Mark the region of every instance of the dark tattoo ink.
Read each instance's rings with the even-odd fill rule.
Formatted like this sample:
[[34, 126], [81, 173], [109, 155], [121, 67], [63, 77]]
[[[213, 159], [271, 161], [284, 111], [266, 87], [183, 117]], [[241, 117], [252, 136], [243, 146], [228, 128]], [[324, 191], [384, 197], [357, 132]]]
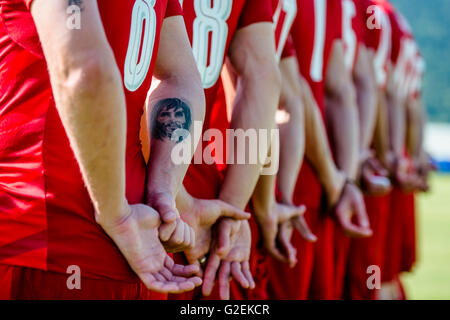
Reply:
[[151, 121], [152, 119], [152, 137], [161, 140], [166, 140], [166, 139], [174, 141], [178, 143], [184, 140], [188, 135], [192, 124], [190, 107], [182, 100], [174, 98], [170, 98], [159, 101], [155, 106], [152, 112]]
[[83, 8], [83, 0], [68, 0], [68, 5], [69, 7], [73, 5], [78, 6], [82, 12]]

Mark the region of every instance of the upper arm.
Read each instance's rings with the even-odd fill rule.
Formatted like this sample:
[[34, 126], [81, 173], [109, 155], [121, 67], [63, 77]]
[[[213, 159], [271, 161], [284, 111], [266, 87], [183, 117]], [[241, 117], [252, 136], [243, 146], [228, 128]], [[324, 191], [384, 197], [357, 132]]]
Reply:
[[231, 43], [229, 51], [230, 62], [231, 62], [238, 75], [245, 77], [250, 77], [258, 79], [267, 76], [274, 76], [280, 79], [278, 64], [276, 57], [276, 53], [273, 26], [273, 23], [267, 22], [260, 22], [244, 27], [237, 31]]
[[374, 57], [373, 50], [369, 49], [364, 45], [360, 45], [359, 47], [357, 59], [353, 76], [356, 83], [360, 83], [369, 81], [371, 86], [375, 86], [375, 77], [373, 65], [372, 61]]
[[165, 19], [164, 20], [160, 36], [160, 43], [154, 71], [154, 77], [161, 80], [177, 76], [189, 75], [196, 84], [201, 86], [200, 77], [192, 51], [186, 30], [184, 21], [182, 16], [173, 16]]
[[328, 66], [326, 71], [325, 82], [326, 91], [329, 95], [334, 96], [339, 95], [348, 94], [348, 91], [352, 89], [353, 84], [350, 70], [346, 67], [345, 62], [345, 58], [343, 44], [341, 40], [335, 40], [332, 46], [332, 50], [330, 56]]
[[83, 1], [81, 16], [81, 27], [77, 29], [69, 28], [67, 24], [69, 17], [67, 10], [70, 1], [52, 0], [34, 0], [31, 7], [31, 11], [40, 39], [42, 46], [50, 71], [61, 71], [57, 74], [66, 75], [71, 67], [77, 68], [81, 65], [85, 65], [92, 61], [96, 63], [103, 60], [110, 61], [106, 58], [112, 58], [113, 55], [105, 34], [97, 5], [97, 1]]

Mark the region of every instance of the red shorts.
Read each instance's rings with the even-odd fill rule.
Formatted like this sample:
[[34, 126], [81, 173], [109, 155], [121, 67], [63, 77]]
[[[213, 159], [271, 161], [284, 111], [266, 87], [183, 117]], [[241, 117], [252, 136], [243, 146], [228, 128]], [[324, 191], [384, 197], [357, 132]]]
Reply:
[[412, 269], [416, 261], [417, 250], [416, 235], [416, 229], [415, 206], [415, 196], [413, 192], [409, 194], [405, 195], [405, 210], [403, 211], [404, 215], [403, 234], [401, 267], [400, 272], [410, 272]]
[[343, 299], [345, 281], [347, 272], [347, 267], [349, 262], [349, 258], [351, 242], [351, 238], [345, 235], [341, 228], [337, 227], [335, 230], [335, 299]]
[[[297, 250], [297, 263], [292, 269], [285, 263], [280, 262], [270, 257], [269, 270], [269, 281], [267, 290], [269, 299], [274, 300], [306, 300], [308, 297], [308, 292], [310, 287], [311, 275], [313, 270], [314, 260], [314, 244], [306, 241], [302, 238], [298, 232], [294, 232], [292, 239], [292, 243]], [[315, 233], [315, 225], [314, 221], [317, 217], [318, 213], [308, 210], [305, 217], [309, 225]]]
[[62, 274], [23, 267], [0, 265], [0, 299], [5, 300], [167, 300], [167, 295], [150, 291], [140, 282], [132, 283], [115, 280], [95, 279], [85, 278], [81, 276], [80, 283], [80, 289], [69, 289], [67, 283], [68, 279], [72, 274]]
[[406, 211], [411, 197], [397, 188], [394, 188], [391, 194], [390, 203], [390, 210], [388, 219], [385, 251], [385, 255], [382, 273], [383, 282], [390, 282], [396, 279], [402, 268], [402, 257], [403, 243], [405, 231], [405, 211]]
[[[279, 262], [271, 258], [269, 266], [269, 274], [268, 295], [269, 299], [278, 300], [306, 300], [308, 296], [314, 264], [314, 249], [315, 245], [306, 241], [295, 231], [291, 242], [297, 250], [297, 260], [298, 262], [294, 268], [290, 268], [287, 264]], [[310, 164], [306, 160], [298, 177], [293, 200], [294, 204], [298, 205], [302, 204], [306, 205], [308, 210], [305, 214], [305, 218], [313, 232], [317, 235], [316, 225], [322, 192], [320, 184]]]
[[345, 288], [345, 298], [353, 300], [374, 300], [377, 296], [376, 290], [370, 290], [367, 286], [367, 280], [370, 275], [367, 272], [367, 268], [372, 265], [379, 266], [382, 273], [384, 269], [383, 265], [387, 226], [387, 220], [389, 215], [390, 201], [390, 195], [379, 197], [365, 196], [365, 203], [369, 217], [371, 226], [373, 233], [372, 237], [361, 239], [352, 239], [349, 254], [348, 265]]
[[314, 252], [315, 257], [314, 262], [313, 271], [311, 279], [311, 284], [308, 297], [312, 300], [330, 300], [335, 299], [335, 224], [333, 219], [323, 212], [320, 212], [318, 216], [318, 221], [316, 225], [316, 234], [318, 239], [315, 245]]

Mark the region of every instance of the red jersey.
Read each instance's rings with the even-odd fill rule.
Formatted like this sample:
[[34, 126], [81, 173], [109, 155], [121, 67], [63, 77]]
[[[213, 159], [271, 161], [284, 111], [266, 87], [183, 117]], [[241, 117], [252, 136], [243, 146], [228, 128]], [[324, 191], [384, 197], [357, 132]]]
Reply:
[[[198, 0], [179, 0], [183, 7], [186, 28], [193, 48], [194, 55], [201, 77], [205, 92], [206, 108], [205, 120], [202, 133], [211, 128], [220, 129], [224, 138], [225, 131], [228, 126], [226, 104], [221, 102], [215, 104], [220, 83], [219, 78], [231, 42], [237, 30], [255, 23], [264, 22], [272, 22], [272, 9], [271, 0], [216, 0], [212, 1]], [[203, 148], [198, 148], [194, 161], [200, 155], [201, 164], [192, 164], [189, 168], [184, 181], [187, 190], [194, 196], [200, 198], [216, 198], [219, 190], [223, 176], [219, 171], [224, 169], [224, 151], [222, 155], [215, 153], [214, 158], [216, 163], [206, 164], [202, 159], [203, 152], [208, 148], [215, 149], [207, 143], [203, 143]]]
[[296, 0], [272, 0], [272, 5], [274, 13], [273, 18], [275, 33], [276, 48], [276, 52], [278, 60], [286, 57], [293, 56], [294, 54], [292, 39], [288, 38], [294, 21], [297, 15], [297, 4]]
[[311, 86], [317, 103], [322, 112], [324, 108], [324, 79], [328, 64], [328, 60], [331, 52], [332, 46], [335, 40], [341, 38], [342, 32], [341, 24], [342, 18], [342, 11], [341, 0], [297, 0], [298, 9], [298, 13], [291, 32], [293, 40], [297, 53], [298, 61], [301, 73]]
[[359, 10], [363, 16], [364, 26], [363, 24], [364, 31], [365, 43], [367, 47], [372, 49], [375, 51], [374, 62], [374, 68], [377, 85], [382, 89], [386, 86], [388, 77], [387, 76], [388, 64], [391, 54], [391, 26], [389, 17], [387, 13], [383, 8], [383, 6], [378, 4], [377, 0], [358, 0]]
[[193, 49], [194, 57], [195, 57], [205, 91], [206, 101], [206, 108], [205, 125], [208, 129], [210, 111], [215, 99], [218, 87], [218, 81], [230, 43], [238, 29], [259, 22], [272, 22], [272, 9], [270, 0], [217, 0], [213, 1], [197, 0], [180, 0], [183, 6], [184, 15], [186, 27]]
[[364, 23], [363, 21], [364, 17], [362, 12], [359, 8], [358, 4], [359, 0], [342, 0], [342, 36], [344, 48], [345, 60], [346, 67], [350, 69], [354, 68], [360, 44], [365, 44]]
[[[121, 279], [128, 281], [136, 281], [136, 277], [113, 242], [95, 221], [94, 209], [84, 183], [76, 160], [56, 109], [45, 59], [30, 11], [31, 0], [1, 0], [0, 5], [0, 164], [0, 264], [24, 266], [65, 273], [69, 265], [79, 265], [85, 277]], [[98, 6], [105, 31], [123, 78], [127, 112], [126, 181], [126, 197], [130, 203], [144, 203], [144, 197], [146, 169], [139, 139], [140, 122], [147, 93], [150, 87], [156, 55], [159, 45], [159, 36], [164, 17], [182, 14], [181, 9], [177, 0], [123, 0], [119, 1], [97, 0]]]

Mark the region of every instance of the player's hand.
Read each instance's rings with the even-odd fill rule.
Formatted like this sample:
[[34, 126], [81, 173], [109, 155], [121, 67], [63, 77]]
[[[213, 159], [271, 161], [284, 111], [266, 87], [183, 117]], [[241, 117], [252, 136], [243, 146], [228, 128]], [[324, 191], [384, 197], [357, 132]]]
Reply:
[[203, 282], [200, 277], [192, 276], [198, 272], [198, 266], [192, 265], [184, 266], [180, 265], [176, 265], [166, 252], [159, 238], [160, 217], [157, 212], [150, 207], [145, 205], [135, 205], [127, 207], [127, 211], [123, 218], [119, 221], [98, 221], [105, 231], [112, 239], [122, 253], [132, 269], [139, 277], [149, 290], [165, 293], [180, 293], [192, 290]]
[[391, 190], [391, 185], [390, 181], [388, 177], [389, 173], [381, 164], [375, 157], [371, 156], [364, 160], [361, 166], [361, 184], [365, 192], [370, 195], [374, 195], [379, 196], [387, 194]]
[[417, 171], [416, 171], [418, 175], [420, 178], [420, 185], [418, 186], [418, 190], [424, 192], [428, 192], [430, 189], [429, 183], [428, 181], [430, 172], [436, 171], [439, 169], [438, 168], [432, 160], [430, 156], [425, 152], [422, 152], [422, 154], [419, 159], [415, 159], [415, 167]]
[[189, 224], [182, 220], [176, 206], [175, 200], [170, 193], [162, 192], [151, 194], [147, 194], [147, 204], [158, 212], [161, 218], [161, 225], [159, 228], [159, 236], [167, 252], [175, 253], [176, 252], [181, 252], [192, 248], [195, 244], [195, 233]]
[[218, 223], [215, 229], [216, 235], [215, 241], [207, 261], [204, 277], [204, 284], [202, 290], [205, 297], [211, 294], [217, 274], [219, 285], [219, 293], [221, 299], [226, 300], [230, 299], [230, 280], [233, 276], [243, 288], [255, 289], [255, 283], [251, 274], [249, 263], [251, 243], [251, 233], [248, 221], [235, 221], [228, 219], [224, 219]]
[[[261, 232], [264, 246], [270, 255], [279, 261], [287, 263], [292, 267], [296, 264], [296, 253], [291, 244], [287, 239], [286, 233], [282, 238], [278, 237], [282, 224], [286, 222], [290, 222], [291, 219], [295, 219], [303, 215], [306, 210], [305, 206], [295, 207], [274, 202], [269, 208], [260, 208], [256, 205], [254, 205], [256, 215]], [[282, 239], [282, 243], [278, 242]]]
[[196, 264], [200, 266], [200, 262], [204, 259], [211, 249], [212, 239], [212, 226], [221, 218], [225, 218], [239, 220], [245, 220], [250, 218], [250, 214], [242, 210], [236, 208], [220, 200], [208, 200], [192, 198], [191, 204], [187, 207], [180, 209], [181, 214], [184, 220], [191, 225], [195, 233], [195, 246], [184, 252], [188, 262], [192, 264]]
[[338, 222], [345, 234], [351, 237], [368, 237], [372, 235], [372, 231], [370, 228], [370, 224], [362, 194], [361, 192], [354, 184], [347, 182], [344, 186], [340, 199], [334, 209], [334, 214]]

